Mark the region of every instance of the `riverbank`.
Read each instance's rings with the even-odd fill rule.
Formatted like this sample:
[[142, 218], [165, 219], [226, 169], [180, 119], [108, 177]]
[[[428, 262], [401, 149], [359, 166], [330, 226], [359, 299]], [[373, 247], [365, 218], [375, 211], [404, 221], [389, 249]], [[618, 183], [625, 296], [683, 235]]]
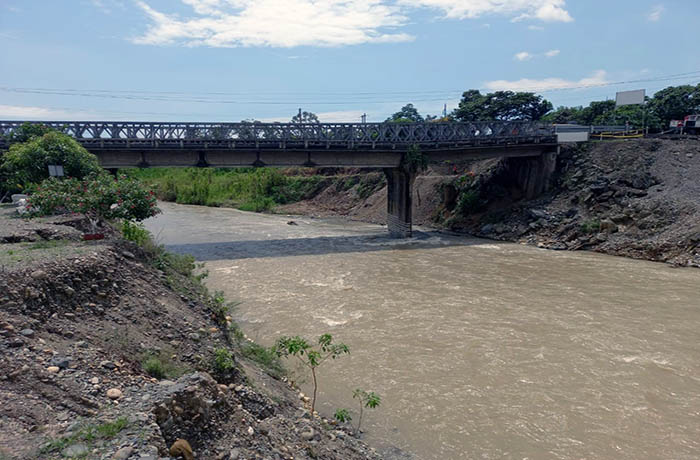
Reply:
[[106, 240], [84, 243], [73, 219], [48, 219], [26, 221], [13, 216], [14, 209], [3, 206], [0, 210], [0, 306], [0, 361], [4, 370], [0, 379], [0, 459], [87, 458], [91, 459], [168, 458], [171, 447], [179, 437], [188, 441], [198, 459], [298, 458], [374, 459], [380, 456], [342, 428], [312, 415], [299, 393], [282, 379], [280, 363], [267, 351], [244, 338], [230, 318], [232, 307], [219, 295], [209, 295], [198, 277], [193, 276], [194, 262], [190, 257], [170, 254], [143, 239], [138, 246], [105, 227]]
[[[562, 148], [549, 191], [529, 201], [513, 185], [514, 164], [507, 160], [490, 160], [431, 168], [427, 173], [416, 178], [414, 190], [414, 223], [501, 241], [519, 242], [556, 250], [588, 250], [608, 254], [669, 263], [674, 265], [700, 267], [700, 145], [697, 141], [633, 140], [621, 142], [593, 142], [586, 145]], [[277, 207], [276, 212], [324, 217], [337, 215], [385, 225], [386, 189], [380, 188], [368, 196], [361, 196], [352, 189], [344, 190], [328, 187], [311, 199]]]

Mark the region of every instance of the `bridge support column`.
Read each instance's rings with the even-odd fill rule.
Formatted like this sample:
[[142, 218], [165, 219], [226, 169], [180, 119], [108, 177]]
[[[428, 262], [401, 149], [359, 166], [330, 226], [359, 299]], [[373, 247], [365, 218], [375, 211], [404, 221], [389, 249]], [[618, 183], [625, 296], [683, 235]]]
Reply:
[[545, 152], [536, 157], [528, 158], [508, 158], [509, 166], [514, 172], [516, 182], [523, 193], [526, 199], [532, 199], [549, 190], [551, 178], [556, 168], [556, 164], [558, 153], [558, 148], [557, 151]]
[[387, 225], [390, 236], [396, 238], [407, 238], [412, 236], [412, 194], [415, 175], [406, 171], [402, 168], [385, 168], [384, 170], [387, 180], [387, 189], [388, 193], [387, 206]]

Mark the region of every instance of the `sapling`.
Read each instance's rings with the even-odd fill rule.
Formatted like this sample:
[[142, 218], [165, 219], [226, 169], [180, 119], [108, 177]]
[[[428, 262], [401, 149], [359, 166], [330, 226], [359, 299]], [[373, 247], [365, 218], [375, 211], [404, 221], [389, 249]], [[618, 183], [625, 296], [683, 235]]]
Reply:
[[301, 361], [304, 366], [308, 367], [311, 371], [314, 385], [311, 411], [315, 411], [315, 405], [318, 385], [316, 371], [318, 367], [330, 358], [335, 359], [341, 355], [349, 352], [348, 346], [342, 343], [334, 344], [330, 333], [319, 336], [318, 345], [314, 346], [309, 343], [306, 339], [298, 336], [292, 337], [282, 337], [276, 342], [275, 350], [278, 356], [294, 356]]
[[362, 389], [357, 388], [353, 393], [353, 399], [358, 399], [360, 403], [360, 410], [357, 429], [356, 431], [358, 435], [361, 431], [361, 425], [363, 414], [364, 408], [368, 408], [373, 409], [379, 406], [381, 402], [381, 399], [379, 395], [373, 392], [368, 392]]

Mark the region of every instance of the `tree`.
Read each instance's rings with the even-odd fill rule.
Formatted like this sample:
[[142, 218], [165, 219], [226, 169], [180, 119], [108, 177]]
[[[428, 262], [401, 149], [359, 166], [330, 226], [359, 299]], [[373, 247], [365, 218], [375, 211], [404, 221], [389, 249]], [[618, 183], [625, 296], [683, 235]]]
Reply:
[[305, 111], [292, 117], [291, 122], [294, 123], [320, 123], [318, 116], [311, 112], [307, 112]]
[[8, 144], [22, 143], [27, 141], [34, 137], [40, 137], [52, 130], [48, 127], [42, 124], [25, 122], [20, 127], [15, 129], [9, 134], [6, 137]]
[[102, 172], [96, 156], [90, 153], [76, 141], [67, 135], [55, 131], [51, 131], [39, 136], [31, 135], [27, 141], [11, 145], [9, 151], [3, 156], [1, 167], [6, 178], [6, 187], [11, 190], [24, 189], [31, 184], [38, 184], [49, 177], [48, 165], [62, 165], [66, 176], [80, 179], [92, 174], [97, 174]]
[[292, 337], [282, 337], [276, 342], [275, 351], [279, 357], [286, 356], [293, 356], [299, 359], [302, 364], [311, 370], [314, 385], [312, 403], [312, 413], [315, 409], [315, 405], [318, 385], [317, 380], [316, 369], [322, 364], [330, 358], [335, 359], [343, 354], [349, 353], [349, 348], [343, 343], [333, 344], [331, 334], [325, 334], [320, 336], [316, 347], [312, 346], [307, 340], [298, 336]]
[[542, 117], [542, 121], [550, 123], [562, 124], [571, 123], [579, 123], [583, 109], [583, 106], [573, 107], [560, 106], [556, 110], [549, 113]]
[[659, 91], [650, 99], [649, 104], [650, 108], [662, 122], [664, 126], [668, 126], [669, 121], [674, 119], [681, 120], [688, 115], [700, 112], [700, 83], [697, 86], [685, 85], [673, 87], [668, 87]]
[[141, 221], [155, 215], [161, 211], [156, 206], [156, 198], [153, 192], [143, 186], [141, 182], [122, 176], [114, 178], [104, 173], [100, 173], [81, 180], [74, 178], [61, 179], [57, 178], [50, 178], [41, 183], [35, 192], [31, 194], [28, 200], [27, 208], [32, 216], [39, 216], [56, 214], [66, 212], [83, 214], [91, 224], [94, 233], [100, 221], [115, 219], [122, 219], [130, 221]]
[[533, 93], [525, 92], [499, 91], [483, 95], [477, 90], [469, 90], [464, 93], [457, 109], [453, 112], [453, 116], [460, 121], [486, 121], [497, 120], [508, 121], [513, 120], [534, 121], [539, 120], [554, 107], [550, 102]]
[[402, 107], [399, 111], [395, 113], [385, 120], [387, 122], [423, 122], [424, 118], [420, 115], [418, 111], [413, 104], [409, 103]]

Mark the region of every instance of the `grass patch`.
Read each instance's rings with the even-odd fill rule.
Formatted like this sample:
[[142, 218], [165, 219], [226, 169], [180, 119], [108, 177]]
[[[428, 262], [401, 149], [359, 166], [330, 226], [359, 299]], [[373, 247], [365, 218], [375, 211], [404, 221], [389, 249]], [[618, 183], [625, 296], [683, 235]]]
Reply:
[[167, 354], [162, 354], [158, 352], [152, 351], [144, 353], [141, 362], [142, 367], [147, 374], [156, 379], [176, 379], [186, 373], [187, 369], [181, 366], [170, 358]]
[[79, 442], [84, 442], [89, 445], [93, 444], [97, 440], [106, 440], [114, 438], [120, 432], [128, 426], [128, 421], [126, 417], [120, 417], [114, 421], [96, 425], [89, 424], [82, 427], [75, 433], [71, 436], [57, 439], [51, 441], [41, 448], [41, 452], [45, 454], [47, 453], [60, 451], [71, 445], [75, 444]]
[[285, 370], [282, 365], [280, 358], [273, 349], [264, 347], [254, 342], [249, 342], [249, 341], [240, 345], [241, 349], [241, 354], [248, 359], [260, 365], [266, 369], [268, 373], [274, 377], [279, 378], [285, 374]]
[[187, 204], [211, 206], [227, 206], [255, 212], [271, 211], [276, 205], [295, 202], [309, 198], [316, 194], [324, 182], [324, 178], [317, 176], [289, 176], [282, 174], [279, 170], [270, 168], [153, 168], [149, 169], [129, 169], [123, 171], [128, 175], [139, 179], [155, 187], [157, 197], [161, 200]]

